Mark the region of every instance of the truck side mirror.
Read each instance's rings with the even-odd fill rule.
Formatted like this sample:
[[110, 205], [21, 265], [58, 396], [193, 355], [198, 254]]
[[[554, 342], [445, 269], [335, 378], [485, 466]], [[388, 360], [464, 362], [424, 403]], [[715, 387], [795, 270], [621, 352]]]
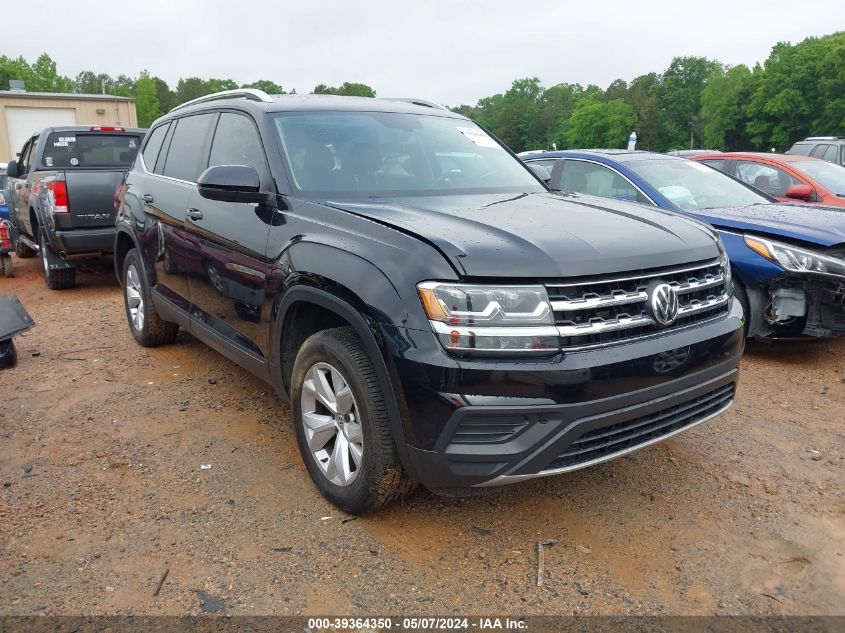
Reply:
[[6, 169], [6, 173], [8, 177], [15, 178], [19, 177], [19, 166], [17, 160], [10, 160], [7, 165]]

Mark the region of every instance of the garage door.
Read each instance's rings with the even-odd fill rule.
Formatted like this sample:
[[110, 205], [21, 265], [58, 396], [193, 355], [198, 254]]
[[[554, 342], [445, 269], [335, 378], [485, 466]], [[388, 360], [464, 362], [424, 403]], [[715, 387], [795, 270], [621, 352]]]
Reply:
[[47, 127], [55, 126], [76, 125], [76, 119], [75, 108], [28, 107], [20, 106], [10, 107], [6, 106], [6, 123], [9, 134], [10, 152], [10, 157], [15, 158], [25, 142], [33, 133], [38, 132]]

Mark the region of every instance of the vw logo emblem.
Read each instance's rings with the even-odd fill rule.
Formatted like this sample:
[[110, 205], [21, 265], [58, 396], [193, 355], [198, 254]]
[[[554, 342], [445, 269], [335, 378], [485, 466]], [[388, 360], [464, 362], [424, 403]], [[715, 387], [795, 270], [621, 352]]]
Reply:
[[679, 311], [679, 302], [677, 294], [674, 288], [667, 283], [655, 282], [649, 288], [648, 293], [649, 297], [648, 304], [650, 314], [659, 325], [666, 326], [670, 325], [676, 321]]

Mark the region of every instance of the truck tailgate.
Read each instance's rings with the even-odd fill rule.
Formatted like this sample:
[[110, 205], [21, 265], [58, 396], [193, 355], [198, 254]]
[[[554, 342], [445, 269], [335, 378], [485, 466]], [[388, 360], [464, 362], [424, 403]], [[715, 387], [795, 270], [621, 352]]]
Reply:
[[113, 226], [115, 221], [114, 197], [116, 189], [125, 171], [95, 170], [69, 170], [64, 173], [67, 190], [69, 211], [73, 228], [87, 228]]

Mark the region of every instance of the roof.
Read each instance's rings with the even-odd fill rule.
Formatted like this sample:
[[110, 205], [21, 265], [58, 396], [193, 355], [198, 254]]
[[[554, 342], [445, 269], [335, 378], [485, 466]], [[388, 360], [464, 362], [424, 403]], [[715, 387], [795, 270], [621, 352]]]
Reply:
[[249, 104], [268, 112], [307, 111], [339, 111], [384, 112], [423, 114], [445, 117], [465, 119], [462, 115], [446, 109], [393, 99], [362, 97], [351, 97], [332, 95], [292, 94], [270, 95], [271, 102], [258, 101], [236, 96], [230, 99], [222, 98], [183, 106], [171, 112], [178, 114], [189, 111], [235, 104]]
[[[45, 131], [56, 132], [97, 132], [101, 131], [107, 134], [112, 134], [124, 132], [130, 134], [146, 134], [147, 128], [142, 128], [122, 126], [77, 125], [73, 126], [51, 126], [38, 131], [37, 134], [40, 135]], [[114, 130], [118, 127], [122, 128], [122, 130]], [[95, 128], [106, 128], [101, 130]]]
[[120, 96], [99, 94], [63, 93], [34, 92], [4, 90], [0, 92], [0, 98], [17, 98], [40, 99], [59, 99], [82, 100], [107, 101], [113, 102], [118, 101], [135, 102], [134, 98]]
[[528, 156], [524, 156], [523, 159], [580, 157], [594, 157], [599, 158], [604, 157], [610, 160], [621, 162], [656, 159], [679, 160], [685, 159], [658, 153], [640, 150], [612, 149], [571, 149], [569, 150], [549, 151]]
[[781, 154], [765, 152], [727, 152], [717, 154], [696, 156], [697, 159], [707, 158], [711, 155], [713, 158], [726, 159], [756, 158], [770, 160], [774, 162], [796, 162], [812, 160], [819, 160], [812, 157], [799, 154]]

